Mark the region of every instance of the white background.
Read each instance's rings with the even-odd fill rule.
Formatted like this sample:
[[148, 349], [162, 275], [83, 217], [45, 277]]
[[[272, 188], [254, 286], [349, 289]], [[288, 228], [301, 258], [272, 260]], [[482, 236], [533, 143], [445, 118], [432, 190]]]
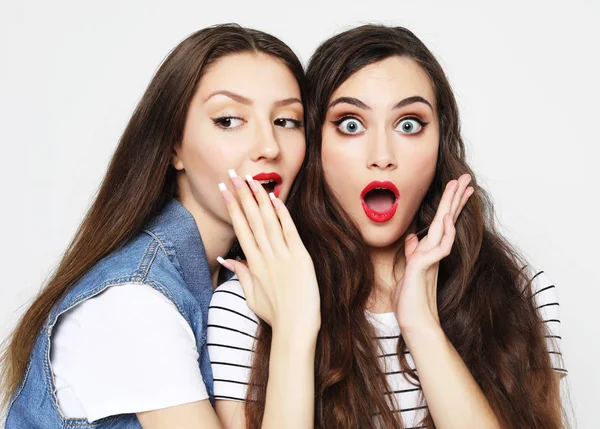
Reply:
[[268, 31], [286, 41], [306, 62], [319, 42], [335, 33], [359, 23], [374, 22], [402, 25], [414, 31], [437, 56], [450, 78], [460, 105], [469, 158], [481, 183], [492, 192], [502, 230], [530, 259], [536, 267], [547, 271], [557, 285], [561, 302], [563, 347], [572, 402], [580, 429], [598, 427], [596, 391], [600, 390], [600, 377], [597, 363], [600, 329], [596, 313], [600, 299], [598, 264], [600, 236], [599, 218], [600, 154], [599, 148], [600, 6], [590, 1], [550, 2], [496, 2], [494, 6], [477, 2], [368, 1], [362, 2], [260, 2], [144, 1], [114, 2], [47, 1], [3, 2], [0, 7], [0, 222], [2, 241], [0, 248], [0, 340], [5, 338], [28, 302], [56, 265], [95, 193], [117, 141], [153, 73], [166, 54], [189, 33], [215, 23], [234, 22]]

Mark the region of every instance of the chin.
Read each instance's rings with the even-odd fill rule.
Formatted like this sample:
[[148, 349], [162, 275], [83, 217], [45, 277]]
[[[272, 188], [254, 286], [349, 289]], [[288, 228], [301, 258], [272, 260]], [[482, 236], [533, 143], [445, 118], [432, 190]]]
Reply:
[[393, 224], [383, 225], [371, 225], [373, 224], [365, 225], [364, 224], [360, 226], [363, 239], [366, 245], [373, 248], [385, 248], [395, 246], [400, 238], [402, 238], [406, 228], [402, 228], [402, 225]]

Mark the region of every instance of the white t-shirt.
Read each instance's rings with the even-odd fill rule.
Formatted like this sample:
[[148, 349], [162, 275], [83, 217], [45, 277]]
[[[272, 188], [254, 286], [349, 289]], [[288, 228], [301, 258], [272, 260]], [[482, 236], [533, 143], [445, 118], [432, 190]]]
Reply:
[[[217, 288], [210, 304], [207, 336], [209, 353], [213, 371], [215, 399], [241, 401], [245, 400], [252, 361], [253, 351], [258, 319], [248, 307], [239, 281], [235, 277]], [[380, 364], [386, 375], [390, 391], [386, 393], [395, 397], [395, 409], [400, 412], [405, 428], [420, 428], [419, 421], [425, 416], [427, 407], [421, 388], [410, 383], [402, 373], [396, 351], [400, 330], [394, 313], [373, 314], [367, 311], [367, 318], [374, 326], [380, 347]], [[541, 272], [534, 277], [532, 286], [537, 309], [547, 328], [547, 343], [553, 368], [562, 374], [566, 373], [559, 349], [560, 341], [560, 316], [555, 287], [548, 279], [545, 273]], [[409, 366], [414, 369], [415, 364], [408, 350], [405, 352]]]
[[193, 331], [172, 302], [161, 293], [150, 286], [139, 284], [126, 284], [110, 287], [100, 294], [83, 302], [60, 316], [51, 339], [51, 366], [53, 371], [57, 398], [64, 418], [86, 418], [92, 422], [104, 417], [126, 413], [135, 413], [163, 408], [208, 399], [208, 395], [199, 369], [197, 348]]

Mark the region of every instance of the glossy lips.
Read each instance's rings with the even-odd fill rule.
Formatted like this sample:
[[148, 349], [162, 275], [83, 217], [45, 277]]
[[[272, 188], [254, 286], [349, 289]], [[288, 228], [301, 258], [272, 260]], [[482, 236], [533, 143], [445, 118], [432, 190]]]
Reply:
[[260, 173], [253, 176], [253, 180], [260, 182], [267, 192], [273, 192], [277, 198], [279, 194], [282, 182], [282, 179], [280, 175], [271, 171], [270, 173]]
[[[386, 222], [393, 217], [397, 209], [400, 196], [398, 189], [391, 181], [373, 181], [366, 186], [361, 193], [361, 201], [363, 209], [370, 220], [380, 223]], [[371, 192], [382, 192], [377, 190], [382, 190], [383, 194], [387, 190], [393, 194], [394, 199], [391, 205], [383, 210], [371, 206], [365, 201], [365, 197], [369, 200], [370, 198], [366, 196]], [[389, 197], [385, 196], [381, 199], [391, 198], [391, 194]], [[378, 206], [382, 204], [374, 204]]]

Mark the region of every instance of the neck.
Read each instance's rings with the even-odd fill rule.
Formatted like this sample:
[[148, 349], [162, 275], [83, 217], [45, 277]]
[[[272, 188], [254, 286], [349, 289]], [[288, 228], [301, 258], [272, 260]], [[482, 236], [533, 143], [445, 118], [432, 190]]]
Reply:
[[217, 287], [218, 276], [221, 266], [216, 259], [219, 256], [225, 257], [233, 245], [235, 238], [235, 234], [231, 225], [228, 223], [211, 215], [199, 205], [193, 197], [182, 197], [180, 200], [181, 204], [191, 213], [194, 218], [200, 234], [206, 255], [211, 275], [213, 287]]

